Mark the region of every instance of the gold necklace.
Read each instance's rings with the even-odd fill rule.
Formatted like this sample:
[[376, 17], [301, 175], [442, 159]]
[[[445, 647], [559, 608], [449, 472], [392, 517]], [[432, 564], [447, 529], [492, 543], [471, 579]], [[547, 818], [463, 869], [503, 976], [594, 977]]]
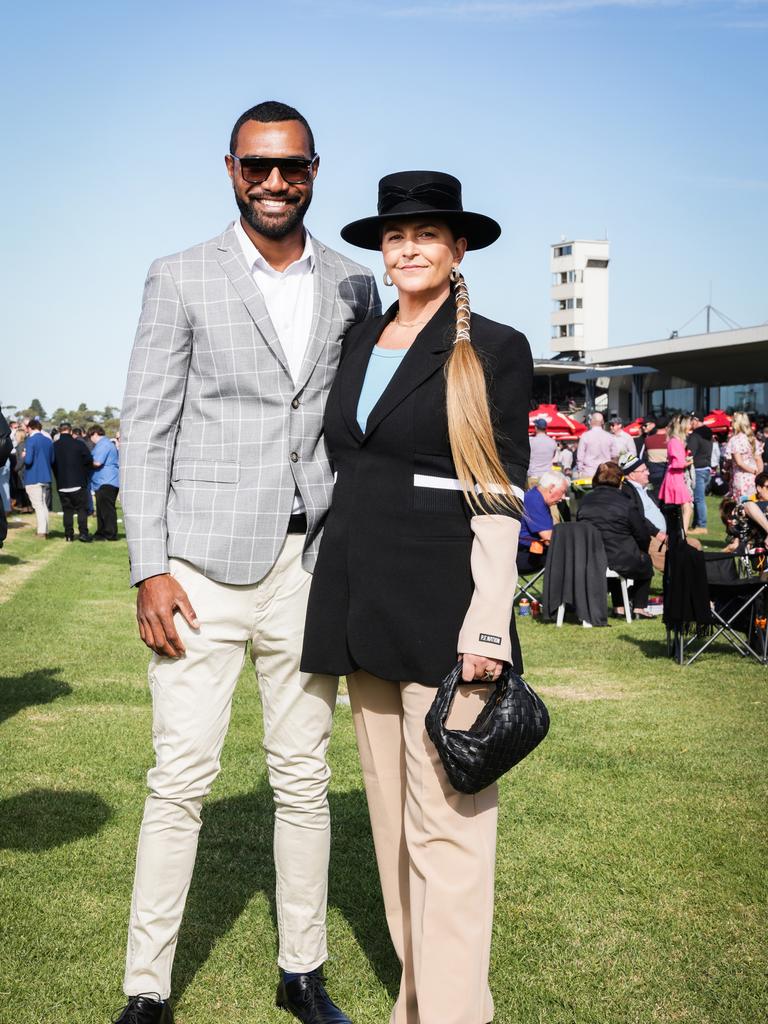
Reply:
[[404, 322], [400, 320], [400, 315], [398, 310], [395, 316], [394, 321], [397, 325], [405, 327], [409, 327], [426, 325], [430, 321], [422, 321]]

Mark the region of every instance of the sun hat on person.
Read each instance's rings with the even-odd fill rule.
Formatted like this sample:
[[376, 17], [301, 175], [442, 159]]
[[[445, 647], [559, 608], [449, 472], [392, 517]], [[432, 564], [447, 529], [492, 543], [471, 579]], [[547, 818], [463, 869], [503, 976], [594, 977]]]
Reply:
[[501, 233], [501, 227], [496, 221], [485, 215], [463, 210], [461, 182], [452, 175], [435, 171], [414, 170], [392, 173], [380, 179], [378, 189], [378, 215], [357, 220], [345, 225], [340, 232], [343, 239], [352, 245], [371, 250], [379, 250], [381, 246], [381, 234], [387, 222], [415, 217], [436, 218], [447, 223], [456, 236], [466, 238], [468, 250], [485, 248], [497, 240]]

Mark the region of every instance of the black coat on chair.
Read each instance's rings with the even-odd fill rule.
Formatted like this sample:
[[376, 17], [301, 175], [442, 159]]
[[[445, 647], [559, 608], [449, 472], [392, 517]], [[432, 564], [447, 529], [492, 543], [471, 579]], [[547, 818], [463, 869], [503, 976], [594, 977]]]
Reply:
[[581, 500], [577, 520], [592, 523], [600, 533], [605, 549], [609, 568], [623, 576], [635, 579], [650, 579], [653, 574], [653, 567], [647, 551], [650, 541], [650, 533], [647, 522], [631, 497], [618, 488], [603, 484], [596, 487]]
[[[364, 434], [355, 415], [372, 348], [397, 311], [396, 304], [384, 316], [355, 325], [346, 336], [339, 370], [329, 396], [324, 420], [325, 440], [338, 475], [311, 588], [302, 664], [302, 670], [341, 675], [361, 668], [384, 679], [437, 684], [456, 662], [458, 635], [473, 593], [470, 559], [472, 544], [471, 511], [458, 486], [448, 438], [444, 369], [455, 335], [455, 303], [451, 295], [416, 338], [369, 416]], [[500, 456], [513, 485], [524, 488], [529, 457], [528, 415], [532, 385], [532, 362], [527, 339], [514, 329], [471, 314], [471, 342], [483, 361]], [[523, 669], [513, 619], [510, 625], [515, 668]]]

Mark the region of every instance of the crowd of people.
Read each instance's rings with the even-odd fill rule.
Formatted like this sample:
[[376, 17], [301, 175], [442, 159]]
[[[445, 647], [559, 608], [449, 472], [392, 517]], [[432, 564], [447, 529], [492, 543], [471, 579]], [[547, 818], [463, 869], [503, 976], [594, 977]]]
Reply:
[[[543, 567], [555, 522], [571, 513], [565, 501], [570, 480], [579, 480], [586, 490], [578, 504], [576, 519], [595, 525], [602, 538], [610, 569], [631, 580], [630, 597], [635, 617], [651, 617], [646, 607], [654, 569], [664, 570], [670, 520], [678, 524], [690, 546], [701, 547], [697, 535], [708, 534], [707, 493], [721, 497], [720, 513], [728, 535], [725, 551], [753, 550], [768, 545], [768, 475], [763, 470], [764, 420], [753, 423], [744, 412], [734, 412], [728, 437], [717, 437], [696, 412], [645, 420], [637, 437], [630, 436], [619, 416], [611, 416], [606, 427], [604, 416], [596, 411], [578, 442], [549, 437], [545, 418], [534, 420], [524, 517], [517, 558], [518, 572], [531, 573]], [[624, 616], [618, 582], [609, 581], [615, 614]]]
[[[103, 427], [98, 423], [84, 430], [65, 421], [48, 431], [38, 418], [7, 419], [0, 415], [0, 545], [6, 537], [8, 513], [35, 515], [36, 534], [42, 539], [48, 539], [55, 492], [60, 502], [65, 542], [115, 541], [119, 538], [116, 502], [119, 490], [119, 438], [108, 438]], [[96, 529], [92, 533], [88, 520], [93, 514], [96, 519]]]

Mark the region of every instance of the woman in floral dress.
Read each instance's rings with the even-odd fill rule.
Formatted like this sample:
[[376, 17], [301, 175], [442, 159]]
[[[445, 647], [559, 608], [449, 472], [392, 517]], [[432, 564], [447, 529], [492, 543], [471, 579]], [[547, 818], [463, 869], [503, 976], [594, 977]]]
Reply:
[[732, 427], [733, 433], [726, 446], [726, 453], [731, 461], [731, 475], [729, 496], [737, 500], [744, 497], [751, 498], [755, 493], [755, 477], [764, 470], [761, 445], [754, 436], [748, 415], [742, 412], [737, 412], [733, 414]]

